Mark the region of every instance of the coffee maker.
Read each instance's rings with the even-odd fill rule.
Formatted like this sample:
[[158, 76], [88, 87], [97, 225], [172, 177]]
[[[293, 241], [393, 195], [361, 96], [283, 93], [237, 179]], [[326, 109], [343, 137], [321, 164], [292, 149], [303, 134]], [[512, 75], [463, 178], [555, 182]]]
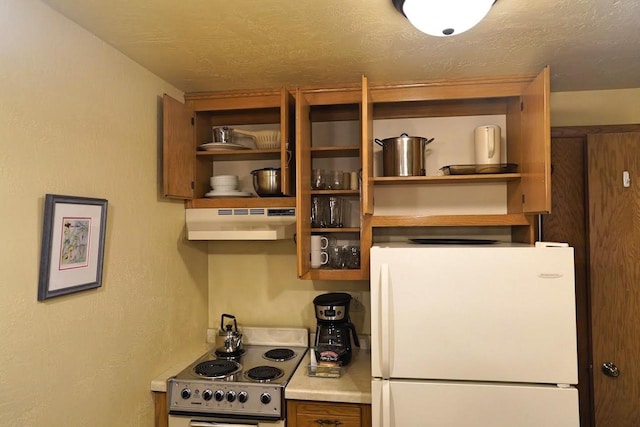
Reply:
[[346, 366], [350, 362], [352, 354], [351, 339], [356, 347], [360, 347], [358, 337], [354, 326], [351, 322], [349, 316], [349, 308], [352, 297], [347, 293], [328, 293], [317, 296], [313, 301], [315, 308], [315, 314], [317, 321], [317, 325], [315, 343], [315, 353], [317, 362], [340, 362], [342, 366]]

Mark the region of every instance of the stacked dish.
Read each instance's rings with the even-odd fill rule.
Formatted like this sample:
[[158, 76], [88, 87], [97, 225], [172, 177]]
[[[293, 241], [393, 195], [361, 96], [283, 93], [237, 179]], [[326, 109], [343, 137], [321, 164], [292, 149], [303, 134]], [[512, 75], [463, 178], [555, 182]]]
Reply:
[[237, 189], [239, 181], [237, 175], [219, 175], [210, 177], [210, 183], [213, 190], [205, 194], [205, 197], [250, 197], [253, 193], [239, 191]]

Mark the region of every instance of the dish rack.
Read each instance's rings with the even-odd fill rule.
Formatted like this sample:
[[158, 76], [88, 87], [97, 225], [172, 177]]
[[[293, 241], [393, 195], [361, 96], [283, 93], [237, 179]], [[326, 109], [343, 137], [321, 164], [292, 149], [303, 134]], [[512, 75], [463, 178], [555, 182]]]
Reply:
[[249, 131], [234, 129], [234, 132], [243, 135], [248, 136], [254, 139], [255, 143], [257, 149], [279, 149], [281, 144], [280, 137], [280, 130], [269, 130]]

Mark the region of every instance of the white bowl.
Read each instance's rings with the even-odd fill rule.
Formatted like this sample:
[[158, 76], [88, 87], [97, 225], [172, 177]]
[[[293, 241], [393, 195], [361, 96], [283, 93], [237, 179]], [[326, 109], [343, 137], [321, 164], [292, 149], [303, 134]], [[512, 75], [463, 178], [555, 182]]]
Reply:
[[238, 183], [238, 176], [234, 175], [221, 175], [217, 176], [210, 177], [210, 183], [212, 187], [227, 186], [237, 187]]

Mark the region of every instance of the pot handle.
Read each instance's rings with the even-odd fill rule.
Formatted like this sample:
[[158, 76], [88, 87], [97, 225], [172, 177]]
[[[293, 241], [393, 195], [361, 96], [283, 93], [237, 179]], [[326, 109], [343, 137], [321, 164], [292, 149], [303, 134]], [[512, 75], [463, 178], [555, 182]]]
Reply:
[[379, 139], [375, 138], [377, 139], [374, 139], [375, 143], [376, 143], [381, 146], [384, 146], [383, 141]]

